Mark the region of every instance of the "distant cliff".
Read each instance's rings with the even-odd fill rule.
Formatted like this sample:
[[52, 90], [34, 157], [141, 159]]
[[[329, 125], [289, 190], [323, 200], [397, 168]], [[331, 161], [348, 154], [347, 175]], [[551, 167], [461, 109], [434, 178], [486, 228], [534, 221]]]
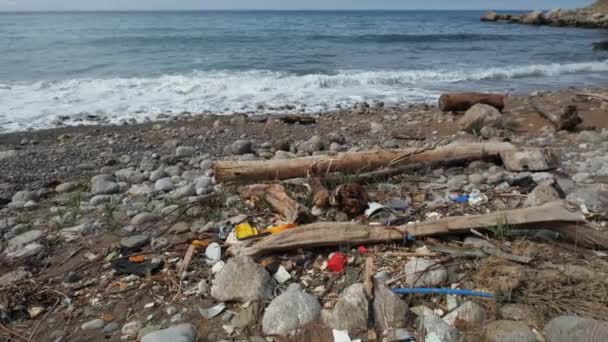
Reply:
[[591, 6], [574, 10], [564, 10], [557, 8], [546, 12], [536, 11], [523, 14], [514, 15], [508, 14], [501, 14], [491, 11], [486, 12], [481, 19], [482, 21], [515, 23], [533, 25], [571, 26], [574, 27], [599, 28], [608, 28], [608, 0], [599, 0]]

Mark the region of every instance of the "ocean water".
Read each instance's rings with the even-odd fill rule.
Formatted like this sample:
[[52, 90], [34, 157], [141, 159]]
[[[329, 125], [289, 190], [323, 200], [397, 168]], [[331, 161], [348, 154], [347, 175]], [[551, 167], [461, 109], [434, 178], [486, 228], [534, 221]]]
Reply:
[[514, 93], [569, 86], [606, 85], [608, 78], [608, 52], [593, 51], [592, 43], [608, 39], [607, 31], [485, 23], [479, 21], [482, 12], [385, 11], [287, 12], [257, 11], [253, 12], [116, 12], [94, 13], [0, 13], [0, 130], [7, 131], [49, 127], [58, 116], [82, 117], [86, 114], [94, 114], [118, 123], [122, 119], [153, 117], [159, 114], [255, 112], [263, 106], [267, 112], [285, 105], [295, 106], [295, 111], [315, 112], [334, 109], [336, 105], [349, 106], [358, 101], [411, 102], [435, 101], [440, 92], [451, 90], [484, 90]]

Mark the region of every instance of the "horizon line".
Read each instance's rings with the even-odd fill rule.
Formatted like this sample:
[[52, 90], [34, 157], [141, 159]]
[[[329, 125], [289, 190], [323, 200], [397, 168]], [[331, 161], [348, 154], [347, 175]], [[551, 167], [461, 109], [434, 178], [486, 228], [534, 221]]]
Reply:
[[[495, 11], [499, 12], [508, 11], [531, 11], [534, 9], [499, 9], [477, 8], [468, 8], [456, 9], [452, 8], [446, 9], [427, 8], [411, 9], [385, 8], [353, 9], [309, 9], [305, 8], [299, 9], [216, 9], [196, 9], [191, 9], [91, 9], [81, 10], [77, 9], [57, 10], [4, 10], [0, 9], [0, 13], [13, 13], [17, 14], [22, 13], [94, 13], [105, 12], [109, 13], [124, 12], [302, 12], [306, 11], [315, 12], [353, 12], [376, 11], [463, 11]], [[545, 11], [550, 9], [541, 9]]]

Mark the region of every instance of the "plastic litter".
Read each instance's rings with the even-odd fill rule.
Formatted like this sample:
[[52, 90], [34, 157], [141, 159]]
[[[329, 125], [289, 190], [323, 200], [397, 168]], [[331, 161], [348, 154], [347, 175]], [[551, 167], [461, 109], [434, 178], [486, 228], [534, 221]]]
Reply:
[[357, 249], [358, 253], [361, 254], [366, 254], [368, 251], [366, 247], [364, 246], [359, 246]]
[[221, 246], [217, 243], [213, 242], [215, 243], [208, 244], [210, 245], [206, 248], [205, 254], [206, 256], [206, 260], [209, 265], [213, 265], [220, 261], [221, 259]]
[[351, 340], [350, 336], [348, 335], [348, 331], [344, 330], [334, 330], [336, 329], [332, 330], [334, 342], [360, 342], [361, 340], [359, 339]]
[[327, 269], [333, 272], [338, 273], [339, 273], [343, 272], [345, 264], [347, 259], [343, 254], [339, 252], [336, 252], [331, 254], [328, 260], [327, 265]]
[[473, 189], [469, 195], [468, 202], [471, 206], [476, 206], [484, 204], [488, 202], [488, 197], [477, 189]]
[[132, 263], [140, 263], [145, 261], [145, 256], [143, 255], [136, 255], [129, 257], [129, 259], [128, 260]]
[[162, 267], [162, 262], [156, 262], [148, 261], [136, 263], [124, 258], [116, 260], [112, 262], [111, 267], [119, 273], [136, 275], [142, 277], [149, 276], [158, 271]]
[[381, 204], [376, 202], [371, 202], [369, 203], [368, 204], [368, 209], [365, 210], [365, 215], [368, 219], [369, 218], [376, 213], [386, 207]]
[[469, 200], [469, 196], [465, 194], [459, 194], [461, 195], [455, 194], [451, 194], [453, 195], [449, 195], [449, 199], [454, 202], [459, 203], [467, 203]]
[[285, 224], [272, 227], [265, 229], [260, 232], [260, 235], [272, 234], [273, 235], [284, 231], [290, 229], [297, 227], [297, 224], [293, 223], [287, 223], [289, 224]]
[[280, 284], [282, 284], [286, 282], [291, 279], [291, 276], [289, 272], [281, 265], [282, 266], [279, 266], [276, 272], [273, 276], [276, 281]]
[[245, 223], [238, 224], [235, 228], [236, 237], [238, 240], [242, 240], [250, 238], [255, 236], [259, 234], [257, 229], [252, 226], [249, 222], [243, 222]]
[[199, 307], [199, 311], [202, 316], [206, 319], [210, 319], [215, 317], [217, 316], [224, 311], [226, 307], [225, 303], [220, 303], [212, 307], [205, 309], [203, 309]]
[[470, 290], [457, 289], [445, 288], [393, 288], [392, 291], [398, 294], [429, 294], [450, 295], [454, 295], [469, 296], [489, 298], [493, 298], [497, 297], [492, 293], [482, 292]]

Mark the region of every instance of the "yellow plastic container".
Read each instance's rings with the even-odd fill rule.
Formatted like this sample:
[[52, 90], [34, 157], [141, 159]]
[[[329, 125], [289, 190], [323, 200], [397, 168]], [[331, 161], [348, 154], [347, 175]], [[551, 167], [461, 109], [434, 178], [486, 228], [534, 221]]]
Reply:
[[253, 237], [259, 234], [258, 230], [247, 222], [245, 222], [236, 226], [235, 229], [236, 236], [238, 240], [241, 240]]

